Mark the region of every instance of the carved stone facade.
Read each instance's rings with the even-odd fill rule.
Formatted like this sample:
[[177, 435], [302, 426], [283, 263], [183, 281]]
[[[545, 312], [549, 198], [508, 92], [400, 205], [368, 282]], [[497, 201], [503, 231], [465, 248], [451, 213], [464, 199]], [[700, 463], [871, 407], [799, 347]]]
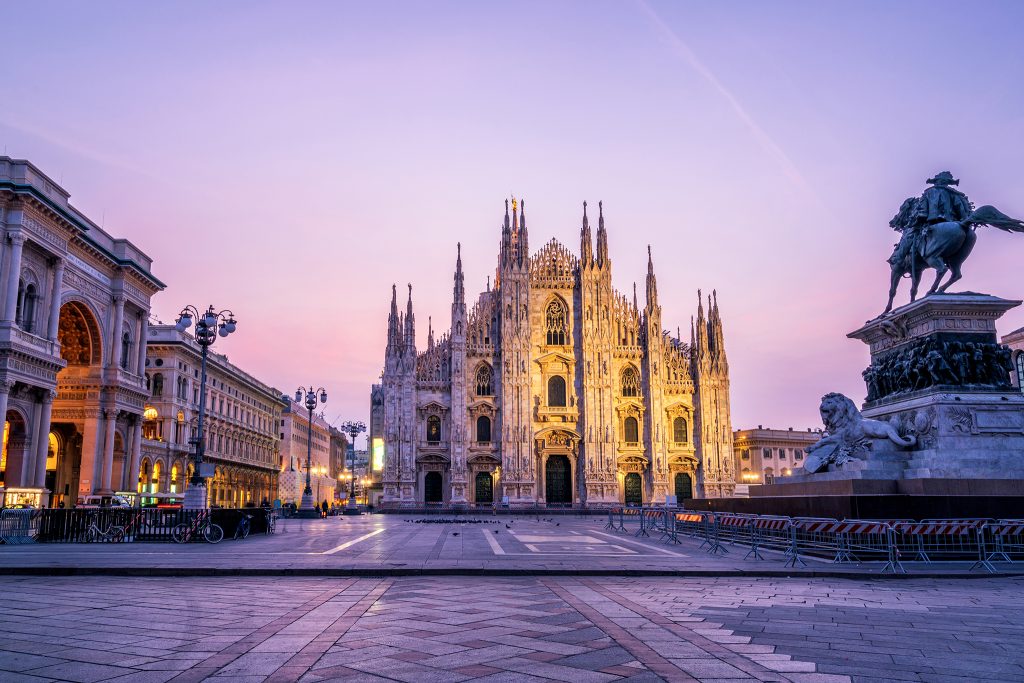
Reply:
[[[280, 425], [283, 406], [280, 391], [261, 382], [228, 361], [227, 357], [210, 351], [207, 362], [207, 403], [204, 421], [206, 463], [214, 465], [214, 475], [207, 483], [208, 504], [223, 507], [239, 507], [273, 500], [277, 494], [277, 477], [280, 467]], [[179, 332], [173, 325], [151, 325], [145, 371], [149, 396], [144, 410], [142, 458], [137, 481], [138, 491], [154, 493], [183, 493], [193, 472], [192, 457], [195, 450], [190, 442], [197, 432], [199, 404], [201, 350], [191, 334]]]
[[1011, 383], [1015, 387], [1024, 393], [1024, 326], [1004, 336], [1000, 342], [1005, 345], [1012, 351], [1012, 360]]
[[151, 274], [152, 260], [127, 240], [114, 238], [68, 203], [69, 194], [27, 161], [0, 157], [0, 356], [0, 414], [5, 415], [5, 440], [0, 468], [9, 505], [23, 499], [34, 504], [73, 505], [79, 496], [128, 489], [137, 477], [141, 451], [142, 416], [147, 394], [143, 373], [150, 300], [164, 285]]
[[618, 503], [662, 503], [671, 494], [729, 496], [735, 487], [728, 370], [718, 301], [709, 296], [707, 315], [700, 296], [689, 343], [663, 330], [656, 281], [649, 250], [645, 305], [639, 306], [635, 286], [631, 300], [614, 289], [604, 216], [600, 214], [595, 249], [585, 203], [579, 258], [554, 239], [530, 256], [525, 212], [513, 202], [511, 214], [506, 203], [496, 280], [467, 308], [460, 252], [456, 264], [449, 330], [436, 340], [431, 325], [425, 351], [417, 352], [411, 286], [405, 314], [399, 312], [397, 291], [393, 289], [382, 383], [372, 388], [372, 405], [381, 425], [370, 433], [384, 441], [383, 504], [395, 506], [486, 504], [490, 503], [603, 506]]
[[280, 418], [281, 451], [278, 495], [282, 502], [300, 504], [306, 480], [307, 454], [309, 455], [311, 488], [315, 503], [327, 500], [329, 504], [333, 503], [338, 485], [337, 475], [342, 471], [335, 468], [339, 463], [336, 453], [337, 445], [331, 446], [337, 439], [337, 435], [332, 435], [332, 429], [321, 414], [314, 413], [311, 429], [308, 410], [301, 404], [289, 400]]

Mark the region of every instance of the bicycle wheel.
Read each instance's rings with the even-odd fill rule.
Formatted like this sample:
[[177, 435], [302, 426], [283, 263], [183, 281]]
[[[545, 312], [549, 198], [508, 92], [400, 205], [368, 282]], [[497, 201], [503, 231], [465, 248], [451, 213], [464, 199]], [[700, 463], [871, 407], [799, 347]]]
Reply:
[[124, 542], [125, 538], [125, 529], [122, 527], [114, 527], [109, 533], [109, 538], [110, 542], [119, 543]]
[[94, 526], [90, 526], [87, 530], [85, 540], [89, 543], [93, 543], [99, 541], [99, 534], [98, 529]]
[[223, 529], [218, 525], [211, 523], [205, 527], [203, 532], [205, 540], [209, 543], [214, 544], [218, 543], [223, 539], [224, 535]]
[[183, 543], [188, 541], [190, 526], [184, 523], [180, 523], [171, 529], [171, 538], [177, 543]]

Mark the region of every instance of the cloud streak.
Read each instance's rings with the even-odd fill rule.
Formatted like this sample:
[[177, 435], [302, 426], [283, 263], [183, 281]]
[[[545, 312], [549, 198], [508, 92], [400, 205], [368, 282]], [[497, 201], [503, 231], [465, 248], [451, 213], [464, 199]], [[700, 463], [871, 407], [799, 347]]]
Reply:
[[779, 164], [787, 177], [798, 187], [817, 200], [816, 195], [798, 168], [781, 147], [753, 118], [734, 95], [697, 56], [687, 44], [655, 11], [645, 0], [636, 0], [636, 3], [650, 21], [659, 37], [668, 45], [671, 50], [718, 92], [721, 97], [726, 101], [740, 120], [748, 129], [757, 141]]

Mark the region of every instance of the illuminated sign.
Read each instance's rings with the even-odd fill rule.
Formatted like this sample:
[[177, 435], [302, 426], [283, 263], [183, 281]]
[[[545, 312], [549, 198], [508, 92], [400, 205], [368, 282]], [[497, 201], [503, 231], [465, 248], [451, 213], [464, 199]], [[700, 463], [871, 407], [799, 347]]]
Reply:
[[376, 437], [372, 439], [372, 471], [382, 471], [384, 466], [385, 445], [382, 438]]

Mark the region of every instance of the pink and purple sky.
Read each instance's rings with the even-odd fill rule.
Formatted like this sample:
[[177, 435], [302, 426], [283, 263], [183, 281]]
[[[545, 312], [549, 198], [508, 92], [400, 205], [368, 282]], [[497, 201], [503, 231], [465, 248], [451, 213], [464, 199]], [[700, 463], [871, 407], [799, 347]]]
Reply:
[[[862, 400], [866, 347], [844, 336], [885, 306], [888, 255], [897, 236], [886, 225], [905, 197], [920, 193], [931, 174], [949, 168], [972, 199], [1024, 218], [1021, 162], [1024, 157], [1024, 4], [1017, 2], [700, 3], [590, 0], [583, 2], [472, 3], [242, 2], [32, 2], [6, 8], [0, 140], [5, 154], [32, 161], [71, 192], [73, 204], [115, 235], [129, 238], [155, 258], [154, 273], [169, 285], [154, 301], [154, 313], [169, 323], [185, 303], [232, 308], [239, 318], [238, 333], [216, 345], [241, 367], [288, 393], [301, 383], [324, 384], [331, 392], [327, 419], [367, 419], [369, 386], [381, 370], [391, 284], [412, 282], [421, 348], [429, 314], [440, 329], [449, 315], [456, 242], [461, 241], [469, 292], [480, 291], [495, 267], [504, 198], [525, 197], [534, 249], [554, 236], [577, 252], [582, 200], [604, 200], [616, 286], [625, 293], [644, 277], [648, 242], [653, 250], [666, 328], [687, 327], [699, 288], [716, 288], [725, 321], [735, 426], [816, 427], [819, 396], [835, 389]], [[1023, 296], [1024, 238], [984, 227], [961, 287], [1011, 298]], [[1000, 321], [1001, 334], [1024, 324], [1020, 308]]]

